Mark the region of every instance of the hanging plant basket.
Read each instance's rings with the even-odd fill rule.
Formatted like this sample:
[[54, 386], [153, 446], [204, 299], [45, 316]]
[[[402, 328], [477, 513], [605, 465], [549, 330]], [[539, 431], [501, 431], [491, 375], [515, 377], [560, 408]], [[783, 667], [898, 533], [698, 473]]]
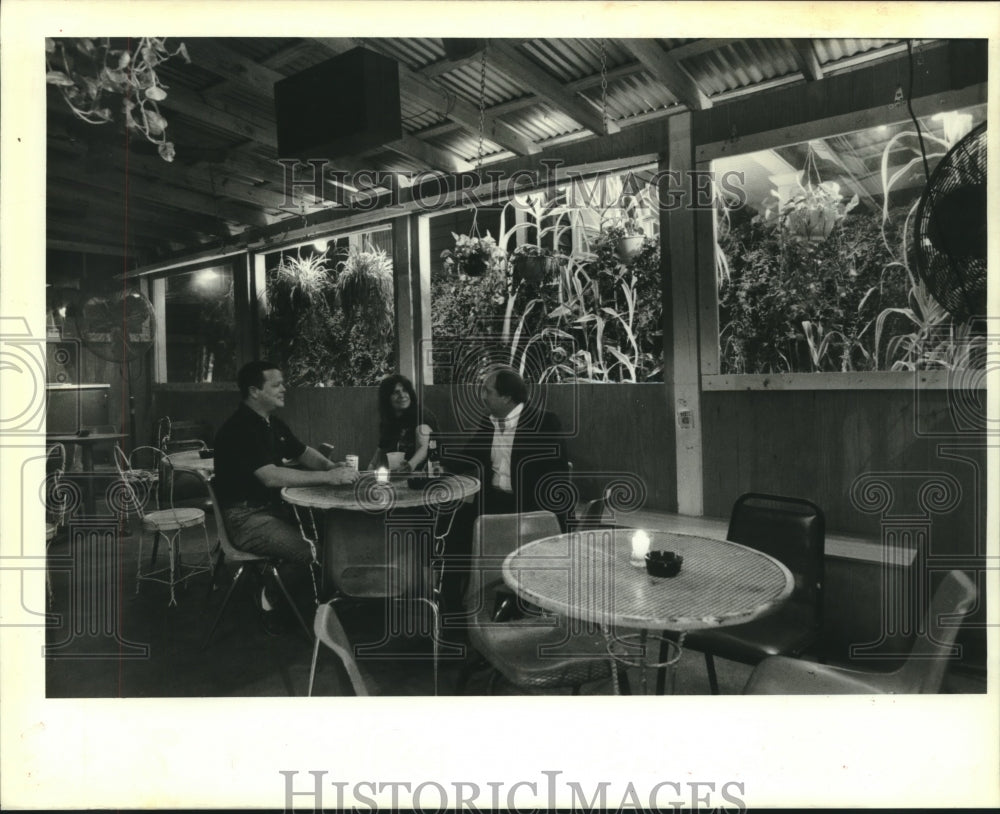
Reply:
[[550, 279], [558, 268], [559, 259], [550, 251], [531, 244], [522, 244], [512, 253], [512, 271], [513, 283], [516, 285], [523, 282], [534, 285], [541, 285]]
[[630, 262], [640, 253], [645, 237], [641, 234], [624, 236], [620, 238], [617, 244], [615, 252], [617, 257], [624, 263]]
[[800, 189], [786, 200], [779, 199], [779, 225], [786, 237], [815, 246], [825, 241], [842, 218], [857, 205], [859, 200], [857, 194], [845, 205], [839, 183], [833, 181], [821, 182], [816, 163], [815, 155], [810, 145], [805, 165], [800, 178]]
[[456, 271], [461, 275], [472, 277], [479, 277], [503, 265], [506, 258], [505, 252], [499, 248], [488, 230], [485, 237], [460, 235], [452, 233], [455, 243], [454, 249], [445, 249], [440, 256], [444, 261], [444, 267], [447, 272]]

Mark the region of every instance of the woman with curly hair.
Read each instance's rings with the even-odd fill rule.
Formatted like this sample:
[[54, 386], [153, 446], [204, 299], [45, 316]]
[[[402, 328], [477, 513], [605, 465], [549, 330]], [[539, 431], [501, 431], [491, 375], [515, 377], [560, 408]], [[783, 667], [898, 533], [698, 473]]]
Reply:
[[405, 461], [394, 471], [407, 472], [416, 470], [426, 462], [429, 441], [432, 433], [438, 430], [436, 417], [428, 410], [419, 408], [415, 391], [410, 380], [401, 374], [393, 374], [380, 381], [378, 394], [379, 424], [379, 440], [378, 447], [369, 464], [369, 470], [388, 466], [387, 454], [391, 452], [403, 452]]

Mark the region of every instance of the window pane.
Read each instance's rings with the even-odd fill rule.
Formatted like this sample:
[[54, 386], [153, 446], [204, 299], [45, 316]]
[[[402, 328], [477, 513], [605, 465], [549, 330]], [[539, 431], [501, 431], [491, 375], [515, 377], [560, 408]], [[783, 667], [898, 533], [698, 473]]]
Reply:
[[[953, 318], [920, 276], [935, 237], [917, 229], [921, 200], [936, 200], [937, 192], [928, 193], [924, 157], [931, 175], [943, 157], [985, 118], [985, 105], [969, 109], [932, 115], [920, 120], [924, 150], [913, 122], [907, 121], [713, 161], [717, 198], [717, 277], [719, 297], [720, 367], [722, 373], [834, 372], [947, 368], [982, 364], [982, 338], [962, 314]], [[951, 178], [966, 190], [982, 184], [982, 206], [966, 205], [960, 220], [983, 225], [982, 280], [985, 276], [985, 159], [980, 169]], [[939, 253], [940, 268], [959, 279], [969, 259]], [[955, 212], [950, 203], [938, 210]]]
[[236, 347], [232, 267], [225, 265], [169, 276], [166, 281], [165, 320], [167, 371], [167, 382], [223, 382], [236, 381]]
[[394, 369], [395, 317], [392, 266], [392, 232], [384, 230], [349, 237], [331, 238], [323, 252], [313, 244], [266, 255], [266, 288], [263, 299], [262, 354], [280, 365], [290, 386], [345, 386], [374, 384]]
[[[515, 195], [504, 207], [465, 212], [434, 217], [431, 228], [433, 354], [434, 382], [470, 381], [483, 366], [493, 363], [513, 364], [530, 381], [646, 382], [660, 379], [662, 367], [662, 306], [659, 245], [659, 212], [652, 182], [656, 167], [570, 178], [552, 187]], [[498, 246], [487, 243], [487, 230]]]

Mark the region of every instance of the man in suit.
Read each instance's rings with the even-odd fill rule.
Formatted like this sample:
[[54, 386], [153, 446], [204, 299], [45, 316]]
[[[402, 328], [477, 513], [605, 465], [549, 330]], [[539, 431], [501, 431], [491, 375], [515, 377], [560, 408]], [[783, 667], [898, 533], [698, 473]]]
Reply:
[[471, 440], [459, 454], [446, 456], [447, 469], [457, 472], [469, 472], [480, 479], [483, 488], [470, 504], [463, 505], [456, 514], [447, 542], [446, 560], [450, 561], [443, 588], [445, 607], [459, 608], [468, 576], [461, 563], [470, 553], [473, 523], [479, 514], [498, 514], [521, 513], [539, 510], [555, 510], [564, 531], [572, 514], [572, 507], [562, 506], [568, 493], [568, 467], [559, 419], [555, 414], [527, 403], [527, 388], [521, 376], [512, 368], [498, 367], [487, 372], [482, 384], [482, 397], [488, 412], [481, 420]]
[[502, 367], [491, 370], [484, 378], [482, 396], [489, 414], [483, 417], [472, 439], [463, 452], [458, 466], [475, 470], [483, 485], [479, 503], [482, 514], [529, 512], [554, 506], [553, 492], [568, 469], [562, 438], [560, 421], [554, 413], [527, 404], [527, 388], [521, 376], [511, 368]]

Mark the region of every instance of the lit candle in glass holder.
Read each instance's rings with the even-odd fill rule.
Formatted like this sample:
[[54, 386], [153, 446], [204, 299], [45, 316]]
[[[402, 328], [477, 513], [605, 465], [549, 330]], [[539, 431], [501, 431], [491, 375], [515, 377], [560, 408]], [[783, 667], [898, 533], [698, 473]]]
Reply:
[[645, 558], [650, 548], [650, 539], [646, 531], [638, 530], [631, 536], [631, 549], [630, 564], [636, 567], [645, 567]]
[[388, 483], [389, 479], [389, 470], [383, 467], [381, 467], [376, 470], [376, 481], [380, 483]]

